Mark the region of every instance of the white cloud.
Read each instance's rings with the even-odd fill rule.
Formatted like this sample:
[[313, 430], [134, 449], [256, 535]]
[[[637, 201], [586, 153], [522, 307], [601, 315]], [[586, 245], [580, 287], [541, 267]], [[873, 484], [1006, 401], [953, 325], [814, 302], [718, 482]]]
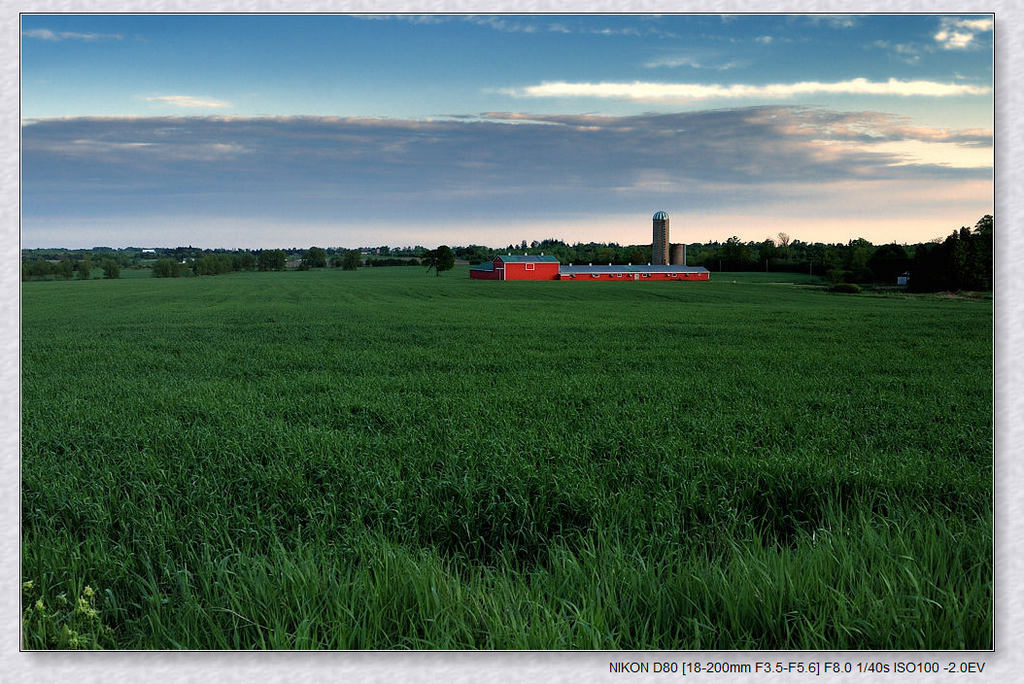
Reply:
[[976, 19], [974, 20], [961, 20], [954, 23], [955, 27], [966, 29], [975, 32], [985, 32], [993, 30], [993, 21], [990, 19]]
[[536, 25], [519, 21], [510, 21], [509, 19], [491, 15], [468, 15], [461, 18], [462, 20], [476, 25], [488, 27], [501, 32], [510, 33], [535, 33], [539, 30]]
[[935, 34], [934, 38], [941, 44], [944, 49], [959, 49], [966, 48], [972, 41], [974, 37], [974, 33], [968, 33], [944, 30]]
[[563, 82], [549, 82], [517, 89], [502, 89], [497, 92], [518, 97], [581, 97], [614, 98], [632, 100], [679, 100], [781, 98], [819, 94], [946, 97], [951, 96], [987, 94], [992, 90], [988, 87], [920, 80], [904, 81], [892, 78], [881, 83], [862, 78], [836, 82], [821, 82], [813, 81], [759, 85], [735, 84], [730, 85], [686, 83], [622, 82], [577, 83]]
[[646, 25], [617, 27], [613, 25], [598, 27], [576, 21], [573, 15], [559, 15], [555, 21], [545, 21], [547, 15], [488, 14], [406, 15], [401, 14], [379, 15], [368, 15], [356, 14], [351, 16], [358, 19], [375, 20], [397, 20], [417, 24], [438, 24], [450, 22], [462, 22], [504, 33], [542, 34], [546, 33], [582, 35], [647, 37], [669, 38], [674, 39], [680, 36], [651, 23], [661, 18], [659, 14], [636, 15], [632, 18], [646, 23]]
[[742, 64], [737, 61], [732, 61], [719, 64], [703, 62], [688, 56], [665, 56], [650, 60], [643, 65], [645, 68], [656, 68], [665, 67], [669, 68], [686, 67], [697, 69], [711, 69], [722, 71], [738, 67]]
[[55, 42], [66, 40], [79, 40], [90, 41], [107, 39], [118, 40], [124, 39], [121, 34], [110, 34], [67, 32], [57, 32], [47, 29], [32, 29], [34, 30], [23, 31], [22, 36]]
[[977, 34], [993, 31], [993, 22], [991, 18], [971, 19], [961, 19], [945, 17], [940, 20], [940, 30], [933, 36], [943, 49], [949, 50], [966, 49], [972, 45]]
[[917, 64], [920, 60], [920, 50], [916, 45], [909, 43], [893, 43], [883, 40], [877, 40], [869, 46], [889, 51], [896, 58], [908, 64]]
[[927, 164], [952, 168], [991, 168], [993, 164], [993, 147], [971, 147], [953, 143], [931, 142], [919, 140], [903, 140], [867, 144], [850, 142], [834, 143], [848, 146], [851, 150], [872, 152], [880, 154], [891, 155], [895, 160], [892, 165], [908, 165]]
[[229, 143], [169, 144], [150, 141], [137, 141], [123, 142], [80, 138], [58, 145], [43, 145], [38, 148], [69, 158], [78, 157], [82, 158], [103, 159], [110, 163], [122, 162], [126, 159], [142, 160], [147, 157], [164, 161], [219, 161], [231, 159], [248, 151], [244, 145]]
[[702, 68], [702, 64], [692, 57], [680, 56], [673, 57], [662, 57], [651, 60], [643, 65], [648, 68], [669, 67], [681, 67]]
[[633, 27], [613, 28], [609, 27], [593, 28], [582, 26], [571, 26], [563, 21], [543, 23], [540, 16], [518, 15], [467, 14], [463, 15], [424, 15], [390, 14], [379, 15], [357, 14], [354, 18], [366, 20], [396, 20], [416, 24], [432, 25], [456, 21], [463, 22], [505, 33], [515, 33], [536, 34], [540, 33], [581, 34], [612, 36], [624, 35], [629, 36], [650, 36], [673, 37], [675, 35], [654, 27], [637, 28]]
[[832, 28], [851, 28], [856, 26], [858, 22], [855, 17], [848, 15], [819, 15], [807, 17], [812, 23], [817, 24], [822, 23]]
[[439, 24], [449, 21], [451, 17], [443, 15], [421, 15], [399, 14], [354, 14], [347, 17], [363, 20], [374, 21], [382, 21], [399, 20], [414, 24]]
[[763, 36], [759, 36], [755, 38], [755, 41], [764, 44], [769, 44], [773, 41], [773, 37], [769, 35], [765, 35]]
[[185, 108], [220, 108], [232, 106], [229, 103], [211, 99], [201, 99], [196, 97], [183, 95], [171, 95], [167, 96], [160, 96], [146, 97], [145, 100], [153, 102], [159, 102]]

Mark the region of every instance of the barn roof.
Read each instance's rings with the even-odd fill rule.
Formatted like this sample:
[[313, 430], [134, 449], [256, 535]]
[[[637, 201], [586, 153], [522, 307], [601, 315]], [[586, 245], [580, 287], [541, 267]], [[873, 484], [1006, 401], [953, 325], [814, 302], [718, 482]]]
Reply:
[[692, 267], [677, 265], [562, 265], [559, 269], [560, 274], [618, 273], [704, 273], [708, 270], [703, 267]]
[[537, 262], [558, 262], [558, 258], [551, 255], [512, 255], [500, 254], [496, 256], [506, 263]]
[[493, 261], [490, 261], [471, 266], [469, 270], [488, 271], [493, 271]]

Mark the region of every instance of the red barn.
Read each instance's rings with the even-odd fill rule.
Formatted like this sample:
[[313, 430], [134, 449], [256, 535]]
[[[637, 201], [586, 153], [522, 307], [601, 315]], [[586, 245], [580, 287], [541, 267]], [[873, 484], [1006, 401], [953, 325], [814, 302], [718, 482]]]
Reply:
[[492, 262], [470, 267], [470, 277], [476, 279], [507, 280], [558, 280], [560, 263], [556, 257], [549, 255], [513, 255], [509, 254], [495, 257]]
[[682, 281], [709, 280], [709, 272], [703, 267], [690, 267], [678, 265], [570, 265], [561, 267], [559, 272], [560, 280], [593, 281], [642, 281], [659, 280]]

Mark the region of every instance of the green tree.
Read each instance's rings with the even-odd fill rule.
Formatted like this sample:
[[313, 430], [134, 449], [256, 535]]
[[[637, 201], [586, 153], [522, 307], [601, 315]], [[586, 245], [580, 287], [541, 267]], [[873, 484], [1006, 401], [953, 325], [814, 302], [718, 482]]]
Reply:
[[873, 275], [874, 280], [885, 283], [894, 284], [898, 276], [907, 271], [910, 265], [910, 260], [904, 247], [895, 243], [878, 246], [868, 261], [868, 265]]
[[808, 262], [809, 271], [812, 275], [816, 273], [820, 275], [826, 270], [825, 257], [826, 246], [822, 243], [807, 244], [804, 250], [805, 255]]
[[119, 278], [120, 272], [120, 267], [116, 260], [112, 259], [105, 259], [102, 264], [102, 268], [104, 273], [104, 278], [109, 279], [114, 279]]
[[301, 263], [307, 268], [312, 268], [325, 267], [327, 264], [325, 251], [321, 248], [313, 246], [302, 256]]
[[455, 259], [454, 252], [446, 245], [441, 245], [437, 249], [427, 251], [421, 263], [427, 267], [428, 272], [432, 267], [435, 271], [435, 275], [439, 276], [440, 272], [452, 269], [454, 267]]
[[193, 270], [196, 276], [215, 275], [216, 273], [216, 266], [212, 255], [207, 254], [196, 260], [193, 265]]
[[286, 260], [286, 255], [283, 250], [278, 249], [274, 250], [262, 250], [257, 257], [258, 269], [261, 271], [280, 271], [285, 270]]
[[850, 272], [850, 278], [856, 282], [871, 282], [873, 275], [868, 265], [875, 247], [868, 241], [862, 238], [857, 238], [848, 242], [844, 258], [844, 268]]
[[821, 253], [821, 261], [823, 269], [826, 273], [832, 270], [842, 270], [844, 263], [844, 256], [841, 245], [827, 244], [829, 245], [823, 245]]
[[57, 275], [65, 280], [70, 280], [74, 273], [74, 267], [70, 259], [65, 258], [55, 267], [55, 272]]
[[974, 260], [972, 235], [968, 227], [961, 227], [960, 231], [950, 236], [945, 244], [949, 245], [949, 266], [952, 283], [956, 289], [970, 288], [972, 279], [971, 274], [971, 266]]
[[971, 266], [973, 278], [972, 286], [984, 290], [991, 290], [993, 286], [992, 282], [993, 276], [993, 216], [985, 215], [975, 225], [972, 235], [972, 241], [974, 245], [973, 258]]
[[256, 258], [250, 251], [242, 251], [234, 254], [232, 256], [233, 269], [237, 271], [249, 271], [256, 268]]
[[763, 267], [767, 271], [771, 261], [778, 257], [778, 250], [774, 241], [769, 238], [767, 238], [758, 245], [758, 264], [759, 268]]
[[914, 291], [938, 291], [947, 288], [947, 279], [942, 246], [932, 242], [920, 244], [915, 247], [913, 260], [911, 261], [909, 288]]
[[358, 249], [354, 249], [352, 250], [346, 250], [341, 262], [341, 267], [345, 270], [357, 270], [362, 264], [362, 256]]
[[43, 277], [50, 274], [52, 271], [51, 266], [45, 259], [37, 258], [29, 263], [29, 274], [33, 277]]
[[723, 267], [727, 270], [743, 270], [752, 266], [755, 262], [749, 245], [742, 243], [737, 236], [731, 236], [722, 247], [719, 253], [719, 257], [723, 262]]
[[183, 270], [183, 265], [171, 258], [163, 258], [156, 261], [153, 266], [152, 271], [154, 277], [180, 277]]
[[639, 246], [635, 245], [626, 249], [625, 253], [627, 262], [634, 264], [642, 264], [649, 263], [651, 259], [651, 246]]
[[208, 253], [200, 257], [193, 265], [193, 269], [196, 275], [216, 275], [231, 272], [233, 269], [233, 259], [228, 254]]
[[82, 280], [87, 280], [90, 278], [92, 267], [92, 261], [90, 256], [86, 255], [82, 261], [78, 265], [78, 278]]
[[601, 248], [596, 254], [594, 258], [594, 262], [600, 264], [610, 264], [617, 261], [617, 254], [615, 249], [609, 246]]

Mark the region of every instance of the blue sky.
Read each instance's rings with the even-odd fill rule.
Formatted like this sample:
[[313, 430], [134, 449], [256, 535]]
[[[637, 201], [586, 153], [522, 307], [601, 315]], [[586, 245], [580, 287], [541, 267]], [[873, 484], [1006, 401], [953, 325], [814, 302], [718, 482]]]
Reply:
[[673, 241], [763, 239], [782, 231], [806, 241], [916, 242], [938, 237], [992, 212], [993, 22], [988, 15], [474, 15], [22, 15], [22, 240], [24, 246], [175, 245], [226, 247], [484, 244], [496, 246], [549, 237], [640, 243], [650, 241], [650, 215], [659, 208], [671, 213]]

